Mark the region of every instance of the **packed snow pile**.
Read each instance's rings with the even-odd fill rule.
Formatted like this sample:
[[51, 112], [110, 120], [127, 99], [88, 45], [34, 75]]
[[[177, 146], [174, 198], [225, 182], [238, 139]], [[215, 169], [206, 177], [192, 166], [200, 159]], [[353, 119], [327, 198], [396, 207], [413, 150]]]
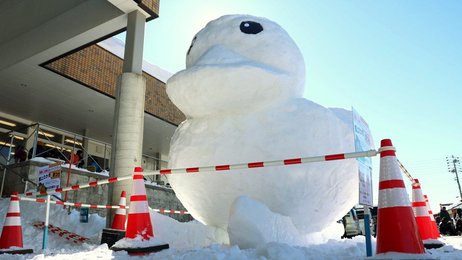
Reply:
[[[187, 55], [186, 69], [175, 74], [167, 83], [167, 92], [170, 98], [188, 118], [179, 126], [172, 139], [169, 158], [169, 168], [223, 165], [286, 159], [350, 152], [354, 151], [353, 130], [335, 112], [303, 98], [305, 67], [302, 55], [293, 40], [280, 26], [268, 19], [246, 15], [228, 15], [212, 21], [194, 37]], [[226, 171], [222, 172], [169, 176], [169, 181], [181, 201], [194, 218], [205, 224], [227, 230], [232, 206], [240, 196], [245, 196], [263, 204], [276, 215], [289, 217], [284, 222], [296, 229], [300, 236], [323, 231], [338, 220], [356, 204], [358, 199], [358, 176], [355, 159], [293, 166]], [[234, 208], [232, 214], [235, 219], [244, 218], [247, 213]], [[276, 241], [290, 243], [290, 238], [279, 237]], [[239, 240], [234, 237], [230, 240], [239, 245]]]

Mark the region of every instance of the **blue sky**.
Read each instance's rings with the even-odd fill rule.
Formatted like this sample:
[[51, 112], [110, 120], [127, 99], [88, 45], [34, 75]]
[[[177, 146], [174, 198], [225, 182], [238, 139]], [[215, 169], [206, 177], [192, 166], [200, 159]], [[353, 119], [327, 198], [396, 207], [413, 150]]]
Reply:
[[[147, 24], [145, 38], [145, 60], [173, 73], [185, 68], [185, 54], [195, 33], [209, 21], [222, 15], [240, 13], [266, 17], [280, 24], [293, 38], [303, 53], [307, 68], [305, 97], [326, 107], [339, 107], [349, 109], [353, 106], [369, 123], [376, 145], [384, 138], [391, 138], [397, 149], [397, 156], [413, 176], [421, 181], [424, 194], [428, 194], [434, 211], [438, 212], [438, 203], [454, 202], [459, 193], [453, 175], [447, 171], [446, 156], [454, 155], [462, 157], [462, 20], [460, 16], [462, 9], [462, 1], [319, 1], [231, 0], [209, 1], [161, 0], [160, 17]], [[374, 183], [378, 181], [378, 158], [374, 158]]]

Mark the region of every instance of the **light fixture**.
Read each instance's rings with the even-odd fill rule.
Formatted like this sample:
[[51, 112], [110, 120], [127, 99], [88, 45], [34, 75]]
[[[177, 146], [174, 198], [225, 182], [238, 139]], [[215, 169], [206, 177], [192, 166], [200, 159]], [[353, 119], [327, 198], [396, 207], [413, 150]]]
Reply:
[[82, 145], [82, 143], [81, 142], [75, 141], [71, 139], [65, 139], [66, 142], [78, 145]]
[[24, 140], [24, 137], [13, 135], [14, 138], [20, 140]]
[[8, 146], [11, 147], [15, 147], [14, 143], [13, 145], [9, 143], [7, 143], [0, 141], [0, 145]]
[[39, 134], [43, 135], [47, 137], [53, 138], [55, 136], [52, 134], [41, 131], [39, 131]]
[[3, 120], [0, 120], [0, 124], [6, 125], [11, 127], [15, 127], [17, 125], [15, 124], [14, 123]]
[[51, 144], [45, 144], [45, 146], [53, 148], [56, 148], [56, 146]]

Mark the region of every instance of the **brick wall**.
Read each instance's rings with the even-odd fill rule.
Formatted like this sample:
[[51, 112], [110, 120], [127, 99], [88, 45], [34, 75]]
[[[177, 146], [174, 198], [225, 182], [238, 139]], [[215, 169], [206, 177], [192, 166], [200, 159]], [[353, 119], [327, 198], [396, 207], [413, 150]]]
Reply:
[[[65, 77], [69, 78], [104, 94], [114, 98], [115, 94], [118, 76], [122, 73], [123, 60], [110, 52], [99, 46], [94, 44], [66, 56], [50, 62], [43, 66]], [[183, 121], [185, 117], [181, 111], [171, 102], [166, 93], [165, 87], [165, 83], [144, 72], [143, 74], [146, 78], [145, 111], [163, 120], [171, 123], [177, 125]]]
[[149, 11], [154, 13], [158, 15], [159, 13], [159, 0], [135, 0], [139, 5], [140, 6], [145, 8], [149, 10]]

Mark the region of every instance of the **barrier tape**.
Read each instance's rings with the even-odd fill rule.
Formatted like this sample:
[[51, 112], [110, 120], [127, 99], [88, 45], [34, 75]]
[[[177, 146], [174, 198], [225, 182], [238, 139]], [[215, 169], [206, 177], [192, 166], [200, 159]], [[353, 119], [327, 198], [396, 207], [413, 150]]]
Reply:
[[161, 209], [151, 209], [153, 210], [160, 213], [171, 214], [190, 214], [189, 212], [182, 210], [177, 210]]
[[[93, 204], [73, 203], [69, 202], [55, 201], [51, 200], [50, 202], [51, 204], [64, 205], [72, 206], [78, 208], [95, 208], [112, 209], [116, 209], [120, 208], [125, 209], [129, 209], [129, 206], [122, 206], [100, 205]], [[190, 214], [190, 213], [184, 210], [161, 209], [151, 209], [153, 210], [160, 213], [169, 214]], [[34, 198], [20, 197], [20, 200], [35, 202], [40, 203], [46, 203], [46, 199], [36, 198]]]
[[399, 160], [397, 158], [397, 161], [399, 165], [399, 166], [403, 172], [408, 178], [411, 182], [413, 187], [416, 184], [413, 177], [411, 175]]
[[128, 176], [115, 177], [91, 182], [84, 184], [79, 185], [81, 184], [66, 187], [62, 188], [58, 188], [53, 190], [42, 191], [32, 192], [28, 192], [20, 195], [25, 196], [47, 195], [51, 195], [54, 193], [58, 193], [68, 191], [73, 191], [85, 188], [94, 187], [105, 184], [112, 183], [125, 180], [132, 179], [132, 175]]
[[391, 150], [395, 147], [383, 147], [384, 149], [380, 151], [372, 150], [361, 152], [346, 153], [340, 154], [335, 154], [320, 156], [300, 158], [295, 158], [283, 160], [279, 160], [262, 162], [255, 162], [238, 164], [226, 165], [213, 166], [197, 167], [186, 168], [172, 169], [166, 169], [155, 171], [145, 171], [142, 173], [146, 176], [153, 175], [163, 175], [170, 174], [189, 173], [208, 172], [221, 171], [225, 171], [243, 169], [259, 168], [268, 167], [280, 166], [318, 162], [326, 161], [341, 160], [362, 157], [370, 157], [375, 156], [382, 151]]
[[[72, 206], [78, 208], [94, 208], [113, 209], [117, 209], [121, 208], [123, 209], [127, 209], [130, 207], [126, 206], [121, 206], [101, 205], [91, 204], [75, 203], [49, 200], [51, 204], [64, 205]], [[36, 198], [34, 198], [20, 197], [20, 200], [36, 202], [41, 203], [46, 203], [46, 199]]]
[[[196, 167], [172, 169], [166, 169], [154, 171], [149, 171], [143, 172], [143, 176], [156, 175], [176, 174], [191, 173], [206, 172], [225, 171], [243, 169], [247, 169], [269, 167], [289, 165], [317, 162], [339, 160], [349, 159], [363, 157], [372, 157], [384, 151], [395, 150], [395, 148], [391, 146], [381, 147], [378, 151], [374, 150], [339, 154], [334, 154], [321, 156], [298, 158], [262, 162], [252, 162], [248, 163], [224, 165], [214, 166]], [[20, 195], [25, 196], [50, 195], [57, 192], [73, 191], [85, 188], [131, 179], [133, 175], [116, 177], [111, 178], [79, 185], [75, 185], [67, 187], [44, 191], [34, 192], [30, 192]]]
[[[82, 243], [90, 241], [90, 239], [71, 232], [61, 228], [49, 224], [48, 227], [48, 231], [66, 239], [69, 240], [73, 241], [75, 243]], [[38, 222], [33, 223], [33, 226], [37, 228], [42, 229], [45, 227], [45, 223], [40, 221]]]

